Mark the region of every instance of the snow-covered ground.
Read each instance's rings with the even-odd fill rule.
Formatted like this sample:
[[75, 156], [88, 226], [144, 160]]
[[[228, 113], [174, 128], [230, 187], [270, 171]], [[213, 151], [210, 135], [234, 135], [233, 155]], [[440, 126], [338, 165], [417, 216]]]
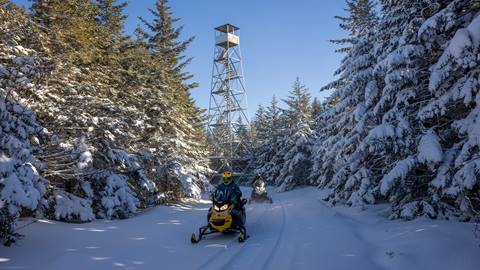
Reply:
[[[303, 188], [284, 193], [273, 193], [274, 204], [254, 204], [247, 207], [247, 227], [250, 238], [243, 244], [238, 243], [235, 235], [211, 235], [196, 245], [190, 244], [190, 234], [206, 222], [206, 212], [209, 206], [207, 201], [192, 203], [174, 207], [157, 207], [131, 219], [112, 221], [100, 221], [84, 224], [67, 224], [43, 220], [23, 228], [20, 232], [27, 236], [12, 248], [0, 247], [0, 269], [46, 269], [50, 270], [103, 269], [317, 269], [397, 269], [401, 270], [428, 269], [480, 269], [480, 239], [474, 238], [474, 224], [420, 219], [408, 222], [388, 220], [385, 206], [376, 206], [364, 211], [341, 207], [331, 208], [318, 199], [319, 193], [315, 188]], [[250, 193], [248, 189], [244, 189], [245, 195]]]

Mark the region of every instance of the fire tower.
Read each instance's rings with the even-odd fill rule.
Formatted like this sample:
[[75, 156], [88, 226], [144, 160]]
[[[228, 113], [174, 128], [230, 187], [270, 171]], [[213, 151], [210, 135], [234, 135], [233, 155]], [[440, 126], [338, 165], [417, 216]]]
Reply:
[[210, 158], [212, 168], [217, 170], [230, 169], [237, 174], [241, 172], [243, 166], [241, 158], [248, 149], [250, 136], [248, 136], [250, 131], [249, 122], [247, 115], [247, 101], [240, 46], [239, 28], [230, 24], [226, 24], [215, 28], [215, 45], [209, 108], [209, 116], [207, 128], [208, 137], [212, 147]]

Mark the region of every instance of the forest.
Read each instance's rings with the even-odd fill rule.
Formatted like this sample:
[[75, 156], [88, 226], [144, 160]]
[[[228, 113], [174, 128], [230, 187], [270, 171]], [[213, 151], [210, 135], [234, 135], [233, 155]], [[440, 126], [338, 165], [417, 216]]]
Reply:
[[[182, 29], [167, 0], [158, 0], [150, 10], [154, 20], [139, 19], [139, 25], [132, 36], [124, 34], [125, 2], [116, 0], [33, 0], [29, 11], [8, 0], [0, 0], [0, 239], [5, 246], [14, 243], [20, 235], [14, 228], [19, 217], [36, 217], [74, 223], [135, 217], [139, 211], [185, 198], [198, 199], [211, 188], [210, 178], [216, 173], [208, 164], [209, 139], [205, 129], [208, 113], [196, 104], [190, 93], [197, 85], [192, 74], [185, 71], [192, 58], [185, 51], [195, 38], [181, 39]], [[256, 175], [262, 175], [268, 184], [283, 192], [306, 186], [318, 187], [325, 201], [331, 205], [362, 206], [387, 202], [391, 208], [390, 218], [410, 220], [420, 216], [444, 220], [479, 221], [480, 215], [480, 0], [430, 0], [396, 1], [346, 0], [346, 16], [337, 16], [340, 27], [348, 33], [343, 39], [333, 40], [343, 58], [335, 74], [337, 79], [320, 89], [333, 93], [324, 100], [312, 99], [309, 89], [301, 81], [301, 74], [292, 84], [288, 97], [272, 97], [270, 105], [258, 107], [250, 127], [249, 138], [251, 149], [245, 152], [247, 181]]]

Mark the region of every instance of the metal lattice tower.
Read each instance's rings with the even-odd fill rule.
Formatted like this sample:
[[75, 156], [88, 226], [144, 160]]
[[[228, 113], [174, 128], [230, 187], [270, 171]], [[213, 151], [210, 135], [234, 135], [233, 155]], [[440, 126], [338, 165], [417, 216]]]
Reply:
[[235, 173], [241, 171], [241, 157], [249, 147], [246, 141], [249, 136], [243, 136], [250, 132], [247, 114], [247, 102], [245, 84], [240, 47], [239, 28], [230, 24], [226, 24], [215, 28], [215, 46], [210, 101], [209, 105], [208, 136], [212, 146], [210, 159], [213, 168], [219, 170], [227, 166]]

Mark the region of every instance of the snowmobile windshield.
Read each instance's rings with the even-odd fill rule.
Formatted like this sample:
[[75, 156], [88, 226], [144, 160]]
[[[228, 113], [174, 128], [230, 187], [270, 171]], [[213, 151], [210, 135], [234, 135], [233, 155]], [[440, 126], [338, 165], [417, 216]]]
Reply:
[[213, 199], [215, 203], [216, 202], [229, 203], [230, 201], [230, 197], [228, 193], [229, 193], [228, 191], [224, 190], [216, 190], [213, 195]]
[[254, 184], [256, 186], [264, 186], [265, 184], [266, 183], [262, 180], [261, 179], [257, 180]]

